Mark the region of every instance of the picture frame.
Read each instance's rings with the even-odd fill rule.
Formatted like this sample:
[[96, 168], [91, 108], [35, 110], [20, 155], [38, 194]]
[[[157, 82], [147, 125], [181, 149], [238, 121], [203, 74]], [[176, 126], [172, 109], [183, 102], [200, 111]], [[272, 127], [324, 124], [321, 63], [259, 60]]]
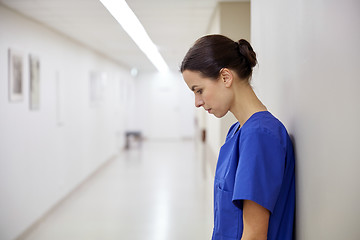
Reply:
[[92, 71], [91, 73], [90, 71], [89, 84], [89, 97], [90, 107], [99, 107], [102, 103], [104, 99], [104, 87], [106, 83], [107, 75], [106, 73]]
[[9, 48], [8, 51], [8, 64], [9, 96], [9, 101], [11, 102], [22, 101], [24, 96], [24, 69], [23, 54], [20, 52]]
[[38, 57], [30, 54], [29, 57], [29, 106], [30, 110], [39, 110], [40, 106], [40, 62]]
[[60, 79], [60, 73], [61, 72], [57, 71], [55, 73], [55, 77], [56, 95], [56, 120], [57, 126], [61, 127], [62, 126], [64, 125], [64, 101], [65, 95], [64, 97], [65, 92], [63, 90], [62, 82]]

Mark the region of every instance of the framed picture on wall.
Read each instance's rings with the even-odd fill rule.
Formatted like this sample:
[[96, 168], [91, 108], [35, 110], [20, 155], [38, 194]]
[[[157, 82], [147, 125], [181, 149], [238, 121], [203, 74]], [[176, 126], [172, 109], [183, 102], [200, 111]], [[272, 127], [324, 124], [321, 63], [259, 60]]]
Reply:
[[38, 57], [31, 55], [29, 55], [29, 77], [30, 81], [29, 88], [29, 94], [30, 100], [29, 98], [30, 108], [32, 110], [37, 110], [39, 109], [40, 95], [40, 62]]
[[60, 73], [61, 72], [57, 71], [55, 73], [55, 77], [56, 95], [56, 120], [57, 124], [59, 127], [64, 125], [64, 118], [63, 120], [64, 114], [64, 108], [65, 104], [64, 103], [65, 95], [65, 91], [63, 91], [63, 88], [62, 83], [60, 80]]
[[89, 97], [90, 106], [93, 107], [97, 107], [101, 105], [104, 99], [104, 92], [106, 83], [107, 75], [106, 73], [102, 72], [90, 72], [89, 85]]
[[8, 67], [9, 73], [8, 72], [9, 82], [9, 101], [19, 101], [23, 100], [23, 96], [24, 92], [23, 80], [24, 76], [23, 71], [24, 67], [23, 62], [23, 57], [22, 53], [19, 52], [12, 49], [8, 49], [8, 63], [9, 63]]

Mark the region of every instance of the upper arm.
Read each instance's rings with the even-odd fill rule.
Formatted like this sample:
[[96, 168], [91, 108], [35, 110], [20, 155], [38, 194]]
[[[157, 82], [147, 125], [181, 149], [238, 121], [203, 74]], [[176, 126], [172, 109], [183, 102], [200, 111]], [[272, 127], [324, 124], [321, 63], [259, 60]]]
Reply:
[[253, 201], [249, 200], [243, 200], [243, 231], [242, 240], [266, 240], [267, 238], [268, 226], [270, 214], [269, 210], [260, 205]]
[[242, 208], [242, 200], [251, 200], [259, 204], [271, 212], [273, 211], [278, 198], [282, 183], [285, 165], [285, 152], [278, 139], [271, 134], [265, 131], [256, 130], [251, 132], [243, 133], [240, 145], [240, 155], [235, 177], [233, 200], [234, 204], [240, 208]]

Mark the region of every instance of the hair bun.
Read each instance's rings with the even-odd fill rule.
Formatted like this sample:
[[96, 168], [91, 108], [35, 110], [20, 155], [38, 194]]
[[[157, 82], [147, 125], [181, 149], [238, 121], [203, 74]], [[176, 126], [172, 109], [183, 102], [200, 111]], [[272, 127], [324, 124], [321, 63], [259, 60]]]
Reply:
[[248, 41], [244, 39], [240, 39], [237, 43], [238, 45], [240, 54], [244, 57], [251, 68], [255, 67], [257, 63], [256, 54], [253, 50], [253, 49]]

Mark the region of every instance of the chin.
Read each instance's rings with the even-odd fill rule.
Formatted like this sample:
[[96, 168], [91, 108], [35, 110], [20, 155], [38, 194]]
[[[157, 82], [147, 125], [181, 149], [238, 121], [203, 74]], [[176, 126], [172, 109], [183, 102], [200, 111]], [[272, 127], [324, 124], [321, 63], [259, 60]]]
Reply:
[[225, 113], [220, 113], [222, 114], [214, 113], [214, 115], [215, 117], [220, 118], [224, 117], [225, 116], [227, 112]]

